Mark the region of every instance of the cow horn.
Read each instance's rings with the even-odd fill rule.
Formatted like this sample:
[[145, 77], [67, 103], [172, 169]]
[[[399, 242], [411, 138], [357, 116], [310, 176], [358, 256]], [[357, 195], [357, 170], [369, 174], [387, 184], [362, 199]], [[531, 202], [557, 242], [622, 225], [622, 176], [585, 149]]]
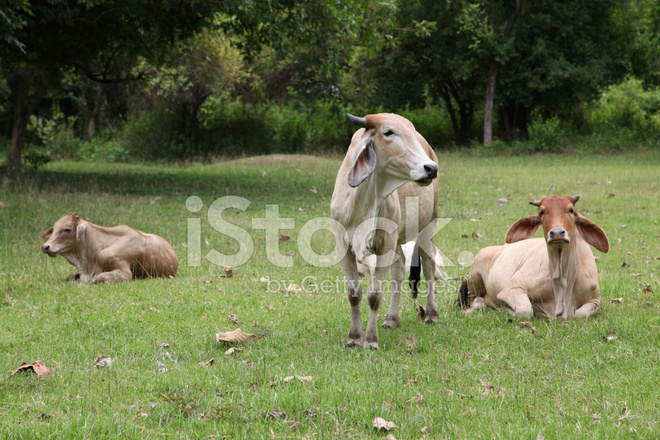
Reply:
[[572, 196], [573, 205], [575, 205], [578, 201], [580, 199], [580, 195], [574, 195], [576, 196]]
[[365, 117], [357, 117], [348, 113], [346, 115], [349, 121], [358, 126], [364, 128], [369, 128], [369, 124]]
[[535, 201], [532, 201], [528, 203], [532, 205], [533, 205], [537, 207], [540, 207], [541, 201], [539, 200]]

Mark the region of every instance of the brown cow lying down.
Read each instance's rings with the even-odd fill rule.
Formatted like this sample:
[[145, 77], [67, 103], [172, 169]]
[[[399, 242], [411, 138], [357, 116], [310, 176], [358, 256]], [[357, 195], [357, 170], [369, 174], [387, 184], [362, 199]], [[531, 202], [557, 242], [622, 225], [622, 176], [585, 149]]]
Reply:
[[58, 220], [42, 237], [48, 241], [42, 246], [42, 251], [52, 257], [61, 255], [79, 271], [71, 274], [67, 280], [79, 279], [84, 282], [91, 282], [95, 283], [125, 281], [135, 278], [160, 277], [174, 276], [178, 268], [178, 257], [169, 243], [159, 236], [145, 233], [124, 225], [108, 228], [96, 225], [81, 219], [76, 213], [70, 213]]
[[[529, 203], [539, 207], [539, 214], [523, 218], [512, 225], [507, 233], [505, 245], [484, 248], [477, 255], [467, 277], [463, 282], [459, 294], [459, 304], [465, 307], [476, 308], [486, 305], [495, 308], [506, 308], [516, 315], [532, 317], [534, 309], [540, 315], [550, 317], [589, 317], [597, 312], [601, 299], [595, 259], [589, 244], [605, 254], [609, 251], [609, 242], [601, 228], [578, 213], [574, 208], [580, 196], [566, 197], [555, 196]], [[545, 238], [528, 239], [542, 225]]]

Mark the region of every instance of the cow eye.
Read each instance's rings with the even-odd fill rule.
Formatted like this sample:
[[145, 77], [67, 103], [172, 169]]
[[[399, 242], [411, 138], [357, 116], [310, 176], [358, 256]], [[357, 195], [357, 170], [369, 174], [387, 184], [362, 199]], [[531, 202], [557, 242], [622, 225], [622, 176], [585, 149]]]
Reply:
[[65, 228], [64, 231], [65, 233], [69, 233], [72, 232], [72, 228]]
[[543, 216], [545, 213], [546, 212], [542, 210], [539, 212], [539, 216]]
[[394, 135], [395, 134], [393, 130], [387, 129], [383, 134], [384, 136], [389, 137]]
[[569, 211], [570, 214], [575, 214], [575, 212], [573, 208], [570, 208]]

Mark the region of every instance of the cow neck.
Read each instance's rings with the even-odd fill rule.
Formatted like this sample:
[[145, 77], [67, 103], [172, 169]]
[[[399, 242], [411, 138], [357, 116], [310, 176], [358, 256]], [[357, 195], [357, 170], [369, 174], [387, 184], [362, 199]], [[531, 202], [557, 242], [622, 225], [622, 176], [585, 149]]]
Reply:
[[[376, 170], [358, 186], [354, 188], [351, 197], [351, 222], [356, 228], [365, 221], [368, 221], [368, 235], [365, 237], [356, 237], [352, 240], [354, 252], [362, 258], [370, 254], [374, 254], [374, 238], [376, 234], [378, 219], [382, 217], [394, 220], [391, 212], [387, 211], [387, 199], [393, 192], [405, 182], [399, 182], [389, 176], [380, 173]], [[365, 250], [358, 250], [357, 247], [366, 246]]]
[[104, 242], [105, 234], [103, 228], [85, 221], [85, 227], [86, 229], [82, 238], [82, 246], [79, 248], [77, 256], [79, 260], [83, 270], [86, 274], [90, 274], [93, 270], [100, 250], [107, 246]]
[[577, 235], [563, 248], [556, 248], [550, 245], [547, 245], [549, 257], [549, 266], [552, 282], [555, 304], [555, 315], [558, 316], [566, 317], [572, 294], [574, 281], [576, 275], [575, 270], [570, 270], [576, 258], [578, 235]]

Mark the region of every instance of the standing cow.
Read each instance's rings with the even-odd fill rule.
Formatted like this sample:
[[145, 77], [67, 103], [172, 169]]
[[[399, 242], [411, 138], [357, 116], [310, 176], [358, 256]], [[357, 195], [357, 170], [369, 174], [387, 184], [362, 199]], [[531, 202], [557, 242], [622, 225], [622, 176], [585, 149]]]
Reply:
[[[437, 158], [431, 148], [409, 120], [395, 114], [377, 114], [359, 118], [348, 114], [349, 120], [361, 128], [354, 134], [346, 156], [338, 172], [331, 202], [331, 215], [334, 220], [336, 246], [344, 271], [351, 308], [351, 324], [347, 346], [365, 346], [378, 349], [377, 317], [388, 272], [392, 270], [392, 290], [390, 303], [383, 327], [392, 328], [399, 326], [399, 298], [405, 272], [404, 256], [401, 246], [408, 241], [418, 239], [423, 271], [427, 283], [426, 322], [437, 322], [439, 315], [434, 294], [435, 257], [436, 248], [432, 241], [438, 212], [438, 185], [434, 181], [438, 174]], [[363, 294], [356, 263], [364, 263], [369, 255], [377, 255], [374, 274], [367, 292], [370, 313], [365, 336], [360, 319], [360, 304]]]
[[[532, 317], [534, 309], [540, 315], [550, 317], [590, 317], [598, 311], [601, 300], [596, 263], [590, 245], [604, 253], [609, 252], [609, 241], [601, 228], [574, 210], [579, 196], [567, 197], [553, 196], [529, 203], [539, 208], [538, 214], [520, 219], [512, 225], [507, 233], [505, 245], [484, 248], [477, 254], [467, 277], [463, 282], [459, 294], [459, 303], [465, 307], [477, 308], [486, 305], [495, 308], [506, 308], [514, 314], [528, 318]], [[529, 239], [541, 225], [544, 232], [544, 238]]]

